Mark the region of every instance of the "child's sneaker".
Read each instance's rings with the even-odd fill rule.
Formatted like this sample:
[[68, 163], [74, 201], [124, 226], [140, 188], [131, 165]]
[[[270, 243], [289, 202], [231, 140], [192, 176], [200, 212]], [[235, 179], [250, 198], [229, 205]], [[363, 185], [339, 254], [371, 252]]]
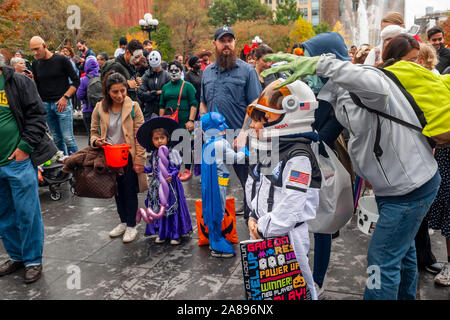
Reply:
[[443, 286], [450, 286], [450, 263], [445, 263], [445, 264], [440, 273], [436, 275], [435, 279], [434, 280], [436, 284]]
[[109, 234], [110, 237], [112, 238], [120, 236], [126, 231], [126, 223], [121, 223], [112, 230]]
[[155, 239], [155, 243], [157, 244], [161, 244], [165, 242], [165, 239], [163, 240], [160, 239], [159, 236]]
[[231, 258], [235, 256], [235, 254], [231, 253], [226, 253], [220, 252], [213, 250], [211, 250], [211, 256], [218, 258]]
[[179, 245], [181, 243], [180, 239], [171, 239], [170, 242], [171, 245]]
[[123, 242], [126, 243], [132, 242], [136, 238], [137, 234], [137, 230], [136, 227], [126, 227], [126, 229], [125, 233], [123, 237]]

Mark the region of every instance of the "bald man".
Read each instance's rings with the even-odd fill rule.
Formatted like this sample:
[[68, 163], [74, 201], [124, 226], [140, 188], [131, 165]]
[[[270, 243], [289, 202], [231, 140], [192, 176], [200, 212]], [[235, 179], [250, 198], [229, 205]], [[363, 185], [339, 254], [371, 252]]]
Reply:
[[[33, 75], [40, 95], [47, 112], [47, 122], [50, 128], [55, 143], [59, 150], [63, 151], [66, 156], [79, 151], [73, 133], [73, 108], [71, 98], [75, 93], [80, 83], [80, 81], [70, 61], [64, 56], [51, 53], [48, 49], [44, 41], [41, 37], [36, 36], [30, 39], [30, 48], [36, 59], [32, 66]], [[69, 83], [69, 77], [72, 82], [72, 84]]]

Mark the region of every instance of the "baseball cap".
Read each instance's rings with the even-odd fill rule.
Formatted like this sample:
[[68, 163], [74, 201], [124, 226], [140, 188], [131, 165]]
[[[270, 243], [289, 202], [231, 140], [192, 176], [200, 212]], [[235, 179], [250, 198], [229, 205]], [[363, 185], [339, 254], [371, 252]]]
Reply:
[[235, 40], [235, 35], [233, 30], [231, 27], [227, 26], [224, 25], [224, 26], [219, 27], [215, 32], [214, 36], [214, 40], [220, 39], [221, 37], [227, 34], [230, 34]]

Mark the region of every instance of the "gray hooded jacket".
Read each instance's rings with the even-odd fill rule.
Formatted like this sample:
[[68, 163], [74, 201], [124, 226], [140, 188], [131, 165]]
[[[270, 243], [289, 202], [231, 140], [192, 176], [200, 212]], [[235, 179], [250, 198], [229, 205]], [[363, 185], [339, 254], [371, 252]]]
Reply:
[[[407, 194], [422, 186], [436, 174], [438, 168], [430, 146], [425, 136], [418, 132], [368, 111], [356, 105], [351, 98], [349, 92], [355, 93], [366, 107], [386, 113], [420, 127], [421, 125], [412, 107], [409, 102], [394, 82], [381, 71], [374, 67], [356, 65], [323, 55], [319, 60], [316, 71], [317, 75], [330, 79], [318, 94], [318, 99], [326, 100], [333, 105], [337, 119], [350, 133], [348, 148], [353, 167], [357, 174], [372, 184], [375, 195], [380, 196], [399, 196]], [[377, 124], [378, 118], [381, 126], [381, 136], [379, 144], [383, 151], [382, 155], [377, 157], [374, 151]]]

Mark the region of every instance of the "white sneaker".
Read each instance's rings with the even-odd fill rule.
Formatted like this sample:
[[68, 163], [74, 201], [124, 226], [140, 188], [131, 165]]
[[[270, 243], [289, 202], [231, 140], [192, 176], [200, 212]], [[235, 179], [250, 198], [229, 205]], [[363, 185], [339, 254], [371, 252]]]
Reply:
[[126, 227], [126, 229], [125, 233], [123, 237], [123, 242], [126, 243], [132, 242], [136, 237], [138, 232], [137, 231], [136, 227]]
[[436, 284], [443, 286], [450, 286], [450, 263], [448, 262], [449, 263], [445, 263], [440, 273], [436, 275], [435, 279], [434, 280]]
[[180, 239], [172, 239], [171, 241], [170, 239], [170, 244], [173, 245], [179, 245], [181, 243]]
[[120, 236], [125, 232], [126, 228], [126, 223], [121, 223], [112, 230], [109, 234], [110, 237], [116, 237]]
[[324, 289], [324, 287], [320, 288], [317, 283], [313, 283], [315, 284], [316, 293], [319, 301], [320, 300], [325, 300]]

